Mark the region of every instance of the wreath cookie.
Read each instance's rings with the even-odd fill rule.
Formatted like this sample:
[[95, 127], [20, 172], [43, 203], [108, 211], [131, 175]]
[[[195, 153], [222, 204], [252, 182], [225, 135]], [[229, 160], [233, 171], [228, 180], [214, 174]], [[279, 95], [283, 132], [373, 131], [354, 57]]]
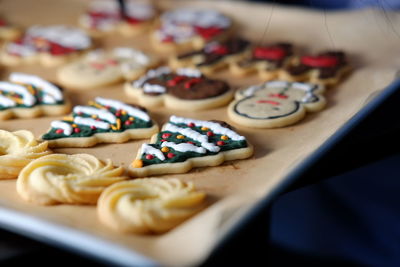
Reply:
[[83, 52], [91, 48], [92, 44], [90, 37], [80, 29], [69, 26], [60, 25], [50, 26], [40, 26], [36, 25], [29, 28], [21, 38], [14, 41], [7, 42], [4, 46], [1, 52], [0, 57], [1, 62], [6, 65], [16, 65], [24, 63], [29, 63], [33, 64], [38, 62], [46, 66], [54, 66], [59, 65], [77, 56]]
[[13, 132], [9, 132], [4, 130], [0, 130], [0, 179], [13, 179], [18, 177], [18, 175], [22, 169], [24, 167], [33, 160], [51, 153], [48, 149], [48, 142], [37, 142], [31, 132], [24, 130], [17, 131]]
[[136, 158], [129, 167], [129, 173], [134, 177], [143, 177], [151, 175], [174, 173], [184, 173], [195, 167], [215, 166], [219, 165], [228, 160], [244, 159], [250, 157], [253, 153], [253, 148], [247, 141], [245, 137], [238, 134], [227, 123], [220, 121], [204, 121], [174, 116], [171, 116], [169, 122], [164, 125], [163, 129], [160, 133], [153, 135], [150, 144], [143, 144]]
[[293, 45], [286, 43], [278, 43], [273, 45], [267, 46], [257, 46], [252, 48], [251, 53], [247, 53], [245, 57], [238, 61], [232, 61], [230, 65], [230, 69], [233, 74], [241, 76], [254, 72], [258, 72], [261, 79], [268, 80], [278, 78], [279, 74], [282, 70], [284, 68], [289, 65], [293, 57]]
[[271, 128], [282, 127], [293, 124], [300, 120], [305, 116], [306, 112], [315, 112], [323, 109], [326, 103], [325, 99], [322, 95], [323, 91], [323, 87], [315, 84], [302, 83], [298, 82], [275, 81], [271, 81], [257, 86], [252, 86], [246, 89], [238, 91], [233, 102], [228, 106], [228, 116], [235, 122], [244, 126], [256, 128]]
[[96, 204], [101, 193], [105, 188], [114, 183], [124, 180], [122, 167], [115, 168], [109, 159], [104, 163], [93, 156], [88, 154], [76, 154], [72, 155], [60, 154], [52, 154], [40, 158], [29, 163], [20, 173], [17, 180], [17, 192], [24, 200], [42, 205], [49, 205], [62, 203], [71, 204]]
[[334, 85], [340, 81], [347, 72], [351, 69], [347, 62], [346, 55], [343, 51], [326, 51], [315, 56], [309, 55], [298, 58], [296, 60], [293, 64], [284, 69], [280, 74], [280, 78], [289, 81], [303, 81], [321, 84], [327, 86]]
[[86, 56], [60, 68], [57, 74], [59, 82], [63, 85], [73, 88], [83, 89], [87, 89], [99, 87], [115, 83], [125, 79], [126, 80], [131, 80], [139, 78], [142, 75], [150, 68], [157, 64], [157, 60], [154, 58], [136, 49], [125, 47], [117, 47], [110, 51], [106, 52], [99, 50], [90, 52]]
[[108, 33], [119, 32], [125, 35], [130, 36], [135, 35], [149, 29], [155, 20], [156, 12], [155, 8], [149, 4], [141, 3], [137, 1], [125, 1], [125, 8], [126, 12], [125, 17], [120, 14], [120, 8], [117, 1], [111, 0], [97, 0], [91, 2], [87, 10], [79, 19], [79, 24], [92, 35], [96, 36], [100, 36]]
[[158, 131], [158, 126], [150, 117], [146, 110], [139, 106], [129, 105], [116, 100], [96, 97], [94, 101], [90, 101], [88, 106], [75, 106], [70, 117], [67, 117], [62, 120], [58, 120], [51, 122], [51, 127], [49, 131], [41, 137], [44, 140], [48, 141], [50, 147], [90, 147], [100, 143], [122, 143], [132, 139], [137, 139], [148, 138]]
[[1, 18], [0, 19], [0, 40], [12, 40], [18, 38], [18, 37], [20, 34], [20, 30], [16, 27], [10, 24], [5, 20]]
[[213, 42], [206, 44], [204, 48], [199, 50], [193, 51], [187, 53], [181, 54], [175, 57], [171, 58], [170, 62], [170, 66], [174, 68], [188, 67], [197, 68], [207, 75], [209, 75], [213, 73], [217, 70], [227, 67], [231, 63], [239, 60], [243, 58], [248, 51], [249, 43], [248, 41], [241, 39], [231, 39], [224, 42]]
[[70, 103], [66, 100], [62, 89], [54, 84], [47, 81], [37, 76], [21, 73], [12, 73], [9, 78], [10, 81], [0, 81], [0, 120], [5, 120], [13, 117], [24, 118], [30, 118], [37, 117], [43, 114], [46, 115], [60, 115], [65, 114], [70, 111]]
[[156, 49], [162, 51], [179, 51], [189, 49], [202, 49], [206, 43], [213, 41], [221, 41], [228, 38], [232, 30], [232, 22], [230, 18], [215, 10], [202, 9], [180, 8], [164, 13], [160, 18], [158, 27], [152, 35], [152, 40]]
[[100, 219], [105, 225], [118, 231], [143, 234], [150, 233], [162, 233], [168, 231], [196, 213], [204, 206], [205, 192], [196, 191], [192, 183], [184, 183], [177, 179], [144, 178], [121, 182], [114, 184], [106, 189], [99, 198], [97, 211]]
[[139, 79], [125, 85], [125, 93], [130, 96], [138, 100], [141, 105], [152, 107], [162, 105], [172, 109], [187, 110], [200, 110], [209, 109], [225, 105], [232, 99], [233, 93], [228, 84], [219, 80], [212, 80], [206, 77], [199, 71], [195, 69], [181, 68], [174, 71], [167, 67], [161, 67], [149, 71]]

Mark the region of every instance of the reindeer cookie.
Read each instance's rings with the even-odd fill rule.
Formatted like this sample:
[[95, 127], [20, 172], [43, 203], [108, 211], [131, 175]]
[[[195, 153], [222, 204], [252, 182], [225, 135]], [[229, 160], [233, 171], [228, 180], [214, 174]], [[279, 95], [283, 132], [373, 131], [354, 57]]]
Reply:
[[278, 77], [281, 70], [287, 66], [290, 62], [293, 56], [293, 45], [286, 43], [278, 43], [273, 45], [267, 46], [257, 46], [252, 48], [251, 52], [246, 54], [246, 55], [242, 60], [236, 61], [232, 61], [230, 64], [230, 69], [233, 74], [241, 76], [254, 72], [258, 72], [261, 79], [268, 80], [274, 79]]
[[90, 89], [116, 83], [122, 80], [128, 80], [137, 79], [139, 76], [144, 74], [146, 70], [153, 66], [158, 62], [155, 58], [135, 49], [126, 47], [118, 47], [108, 52], [100, 50], [93, 51], [89, 53], [84, 57], [64, 66], [60, 68], [57, 74], [60, 83], [73, 89]]
[[228, 84], [219, 80], [212, 80], [206, 77], [199, 71], [195, 69], [184, 68], [178, 69], [174, 72], [169, 67], [161, 67], [156, 69], [148, 71], [146, 75], [135, 81], [126, 84], [125, 89], [126, 94], [139, 100], [140, 104], [146, 106], [155, 106], [164, 105], [169, 108], [183, 110], [201, 110], [213, 108], [225, 105], [232, 99], [233, 93]]
[[276, 81], [271, 81], [257, 86], [252, 86], [246, 89], [237, 92], [234, 101], [228, 106], [228, 116], [235, 122], [244, 126], [256, 128], [273, 128], [282, 127], [293, 124], [300, 120], [305, 116], [306, 112], [315, 112], [321, 110], [326, 104], [325, 98], [322, 95], [323, 89], [320, 85], [296, 82]]
[[231, 39], [224, 42], [213, 42], [206, 44], [204, 48], [199, 50], [194, 51], [182, 54], [179, 55], [170, 59], [170, 66], [174, 68], [186, 67], [190, 67], [197, 68], [207, 75], [214, 73], [214, 71], [227, 67], [229, 63], [237, 61], [243, 58], [248, 50], [249, 42], [245, 40], [241, 39]]
[[29, 28], [21, 38], [14, 41], [7, 42], [4, 46], [0, 54], [0, 61], [6, 65], [17, 65], [23, 63], [35, 63], [39, 62], [46, 66], [54, 66], [59, 65], [77, 56], [92, 47], [92, 43], [90, 37], [80, 29], [69, 26], [60, 25], [46, 26], [40, 26], [36, 25]]
[[345, 52], [340, 51], [326, 51], [315, 56], [309, 55], [298, 58], [294, 63], [283, 70], [280, 74], [281, 79], [292, 81], [304, 81], [321, 84], [327, 86], [333, 85], [339, 82], [339, 81], [346, 73], [350, 71], [350, 66], [348, 65]]
[[175, 116], [171, 116], [169, 122], [164, 125], [161, 132], [152, 136], [151, 144], [143, 144], [136, 158], [129, 167], [129, 173], [134, 177], [145, 177], [151, 175], [173, 173], [184, 173], [195, 167], [215, 166], [219, 165], [228, 160], [244, 159], [250, 157], [253, 153], [253, 147], [247, 141], [245, 137], [240, 135], [232, 129], [230, 125], [221, 121], [205, 121], [179, 117]]
[[91, 2], [87, 10], [79, 19], [79, 24], [92, 35], [99, 36], [109, 33], [118, 32], [128, 36], [135, 35], [144, 31], [150, 28], [154, 21], [156, 14], [155, 8], [152, 5], [132, 0], [128, 1], [125, 1], [125, 6], [126, 12], [125, 17], [120, 14], [120, 8], [117, 1], [111, 0], [96, 0]]
[[0, 40], [12, 40], [17, 38], [20, 34], [20, 30], [16, 27], [10, 24], [5, 20], [1, 18], [0, 19]]
[[190, 49], [202, 49], [206, 43], [213, 41], [221, 41], [227, 38], [230, 34], [232, 30], [232, 23], [231, 19], [216, 10], [184, 8], [181, 8], [165, 12], [160, 18], [159, 24], [152, 37], [155, 48], [161, 51], [178, 51]]

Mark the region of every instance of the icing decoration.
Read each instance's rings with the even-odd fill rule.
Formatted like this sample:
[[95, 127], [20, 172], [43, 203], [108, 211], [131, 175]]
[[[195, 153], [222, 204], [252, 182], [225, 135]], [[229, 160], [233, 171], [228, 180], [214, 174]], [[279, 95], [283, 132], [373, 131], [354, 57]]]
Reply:
[[337, 65], [338, 63], [338, 58], [333, 56], [315, 56], [317, 57], [309, 56], [305, 56], [301, 57], [301, 63], [308, 66], [317, 68], [320, 67], [333, 67]]
[[[65, 118], [61, 121], [52, 121], [50, 131], [43, 135], [42, 139], [47, 140], [51, 140], [68, 137], [72, 138], [77, 137], [90, 137], [97, 133], [118, 132], [123, 132], [126, 130], [152, 127], [153, 123], [147, 113], [139, 107], [132, 106], [116, 100], [96, 97], [94, 102], [90, 101], [88, 106], [75, 106], [73, 110], [72, 117]], [[61, 129], [63, 131], [57, 131]]]
[[287, 52], [288, 51], [286, 51], [280, 47], [255, 47], [253, 51], [253, 57], [258, 59], [275, 60], [280, 60], [286, 56]]
[[142, 144], [141, 149], [141, 153], [143, 154], [147, 154], [154, 155], [161, 160], [165, 160], [165, 157], [163, 153], [158, 149], [157, 149], [150, 145], [146, 144]]

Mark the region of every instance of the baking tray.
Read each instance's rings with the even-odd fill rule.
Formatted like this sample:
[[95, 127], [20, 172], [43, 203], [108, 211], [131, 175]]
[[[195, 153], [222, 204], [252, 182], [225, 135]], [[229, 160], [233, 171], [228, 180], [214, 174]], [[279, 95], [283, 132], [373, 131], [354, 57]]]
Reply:
[[[383, 89], [392, 82], [400, 63], [396, 57], [399, 51], [397, 30], [400, 23], [400, 14], [367, 9], [354, 12], [326, 12], [284, 7], [276, 5], [252, 4], [236, 1], [157, 1], [161, 8], [174, 7], [186, 5], [216, 8], [233, 17], [237, 23], [239, 33], [257, 43], [271, 43], [279, 41], [293, 42], [301, 51], [315, 52], [327, 49], [344, 49], [350, 56], [350, 61], [355, 71], [337, 87], [328, 90], [325, 95], [328, 101], [326, 109], [321, 112], [309, 115], [296, 125], [279, 129], [264, 130], [241, 127], [228, 120], [225, 107], [202, 112], [170, 111], [163, 108], [150, 109], [152, 115], [161, 125], [172, 114], [200, 119], [217, 119], [229, 121], [255, 146], [255, 155], [250, 159], [225, 163], [219, 167], [196, 169], [187, 174], [167, 175], [160, 177], [177, 177], [182, 180], [194, 182], [197, 188], [208, 193], [209, 207], [168, 233], [157, 236], [126, 235], [114, 232], [101, 224], [97, 219], [95, 207], [66, 205], [43, 207], [24, 202], [16, 194], [14, 180], [0, 181], [0, 223], [3, 227], [53, 245], [60, 246], [116, 264], [127, 265], [191, 265], [200, 263], [230, 234], [270, 200], [273, 195], [295, 179], [350, 130], [354, 125], [365, 117], [395, 90], [398, 83]], [[0, 13], [7, 19], [21, 26], [37, 24], [65, 24], [76, 25], [77, 17], [85, 8], [87, 1], [69, 0], [38, 0], [34, 1], [4, 0], [0, 2]], [[101, 145], [88, 149], [76, 148], [57, 149], [56, 152], [75, 153], [90, 153], [102, 159], [111, 158], [117, 164], [128, 166], [142, 143], [148, 140], [140, 140], [123, 144]], [[74, 104], [84, 104], [97, 95], [125, 100], [121, 84], [82, 92], [66, 88]], [[47, 117], [32, 120], [22, 119], [0, 122], [0, 128], [8, 130], [28, 129], [38, 136], [46, 131], [52, 118]], [[148, 52], [154, 52], [149, 45], [148, 35], [131, 38], [114, 35], [97, 40], [98, 46], [111, 47], [119, 45], [132, 46]], [[55, 82], [56, 68], [43, 68], [35, 65], [6, 68], [0, 75], [5, 80], [11, 71], [34, 73]], [[228, 81], [236, 88], [262, 82], [255, 76], [244, 78], [235, 78], [226, 71], [214, 76]], [[162, 58], [165, 54], [157, 54]]]

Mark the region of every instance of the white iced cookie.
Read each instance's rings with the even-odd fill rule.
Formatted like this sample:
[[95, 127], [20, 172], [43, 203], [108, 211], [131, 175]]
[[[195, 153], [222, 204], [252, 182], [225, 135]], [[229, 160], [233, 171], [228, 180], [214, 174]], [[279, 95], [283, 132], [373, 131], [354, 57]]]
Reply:
[[95, 88], [119, 82], [125, 80], [133, 80], [144, 74], [148, 69], [156, 65], [158, 61], [153, 57], [133, 48], [125, 47], [118, 47], [108, 51], [97, 50], [89, 53], [83, 58], [66, 65], [59, 69], [57, 75], [60, 83], [73, 89], [88, 89]]
[[24, 130], [13, 132], [9, 132], [4, 130], [0, 130], [0, 179], [8, 179], [17, 178], [19, 174], [23, 167], [24, 167], [33, 160], [51, 153], [47, 148], [49, 143], [45, 142], [38, 143], [31, 132]]
[[122, 167], [115, 168], [109, 159], [104, 163], [93, 156], [88, 154], [76, 154], [72, 155], [60, 154], [52, 154], [31, 162], [23, 169], [18, 177], [17, 184], [17, 192], [24, 200], [43, 205], [48, 205], [60, 203], [75, 204], [96, 204], [98, 198], [103, 190], [111, 184], [124, 180]]
[[116, 183], [105, 190], [99, 199], [98, 206], [98, 214], [101, 221], [108, 226], [118, 231], [137, 233], [163, 233], [173, 228], [200, 210], [204, 204], [205, 193], [196, 191], [192, 183], [184, 183], [177, 179], [168, 179], [146, 178], [144, 179], [138, 179]]

